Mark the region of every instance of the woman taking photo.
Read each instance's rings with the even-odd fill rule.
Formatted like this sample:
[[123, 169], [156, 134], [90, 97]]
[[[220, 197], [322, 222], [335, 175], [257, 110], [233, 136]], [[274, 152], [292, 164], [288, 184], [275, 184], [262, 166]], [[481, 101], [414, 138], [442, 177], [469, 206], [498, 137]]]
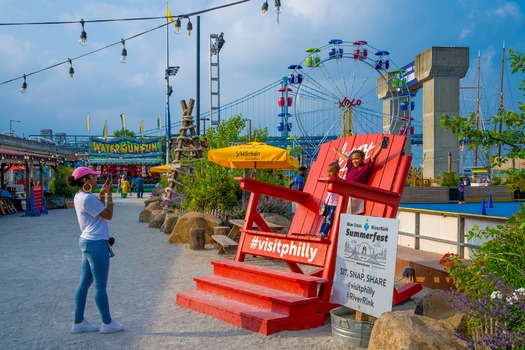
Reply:
[[[110, 258], [108, 242], [110, 238], [107, 221], [112, 219], [113, 214], [112, 187], [111, 177], [109, 177], [101, 188], [99, 198], [91, 192], [97, 187], [97, 178], [101, 173], [86, 167], [77, 167], [68, 179], [68, 185], [79, 188], [79, 192], [74, 196], [74, 205], [81, 233], [78, 245], [82, 253], [81, 268], [81, 277], [75, 291], [75, 318], [71, 328], [71, 333], [93, 332], [98, 331], [102, 333], [112, 333], [125, 330], [123, 325], [112, 319], [110, 313], [108, 297], [106, 290], [110, 264]], [[90, 323], [84, 316], [86, 302], [88, 291], [94, 281], [94, 298], [102, 320], [101, 326]]]

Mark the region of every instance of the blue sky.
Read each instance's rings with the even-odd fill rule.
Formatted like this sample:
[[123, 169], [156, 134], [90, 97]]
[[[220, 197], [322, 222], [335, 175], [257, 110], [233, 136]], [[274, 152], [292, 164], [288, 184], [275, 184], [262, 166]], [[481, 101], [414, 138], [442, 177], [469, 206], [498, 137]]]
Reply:
[[[520, 1], [480, 0], [445, 1], [409, 0], [395, 1], [371, 0], [283, 0], [278, 24], [272, 0], [266, 17], [261, 15], [262, 0], [255, 0], [201, 15], [201, 111], [207, 111], [209, 106], [208, 53], [209, 35], [223, 32], [226, 43], [220, 54], [221, 84], [221, 103], [225, 104], [280, 79], [288, 73], [287, 66], [304, 60], [306, 48], [323, 46], [329, 39], [366, 40], [372, 46], [390, 52], [390, 57], [399, 67], [412, 61], [417, 54], [433, 46], [464, 46], [470, 48], [471, 69], [461, 84], [471, 86], [476, 84], [476, 56], [481, 53], [483, 96], [487, 96], [487, 116], [497, 110], [497, 99], [492, 100], [499, 83], [501, 46], [525, 52], [525, 3]], [[91, 134], [101, 134], [106, 119], [110, 133], [121, 127], [119, 115], [125, 112], [127, 128], [138, 132], [142, 119], [146, 130], [155, 128], [158, 114], [164, 119], [165, 102], [166, 32], [165, 28], [125, 41], [129, 60], [125, 65], [119, 61], [122, 44], [73, 61], [74, 78], [68, 76], [69, 63], [27, 77], [28, 93], [20, 94], [21, 79], [0, 85], [0, 132], [9, 130], [11, 120], [21, 120], [11, 124], [17, 133], [25, 136], [38, 134], [42, 128], [74, 135], [87, 135], [85, 120], [88, 113], [91, 117]], [[120, 41], [165, 23], [160, 20], [99, 23], [87, 23], [88, 46], [78, 45], [81, 24], [23, 26], [0, 26], [0, 82], [4, 82]], [[89, 1], [38, 0], [28, 1], [0, 0], [0, 23], [89, 20], [165, 16], [166, 1]], [[178, 36], [169, 28], [170, 64], [182, 67], [171, 81], [174, 91], [171, 97], [172, 120], [180, 119], [181, 111], [179, 101], [196, 97], [196, 30], [190, 38], [184, 29], [187, 20], [183, 20], [183, 32]], [[172, 1], [168, 3], [174, 16], [226, 4], [234, 1]], [[517, 89], [521, 76], [506, 77], [506, 107], [516, 109], [517, 101], [524, 101]], [[275, 103], [275, 98], [270, 102], [254, 100], [255, 108], [262, 108], [258, 104]], [[266, 126], [264, 120], [253, 120], [253, 127]], [[195, 29], [197, 20], [191, 17]]]

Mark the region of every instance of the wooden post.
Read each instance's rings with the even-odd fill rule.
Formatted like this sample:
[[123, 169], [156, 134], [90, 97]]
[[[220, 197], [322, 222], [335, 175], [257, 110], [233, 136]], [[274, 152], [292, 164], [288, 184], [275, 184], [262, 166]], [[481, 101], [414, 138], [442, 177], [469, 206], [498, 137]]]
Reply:
[[378, 319], [376, 317], [366, 314], [360, 311], [356, 311], [355, 318], [356, 321], [363, 322], [374, 322]]
[[190, 249], [195, 250], [204, 250], [205, 244], [205, 230], [202, 228], [191, 228], [190, 231], [189, 241], [189, 245]]

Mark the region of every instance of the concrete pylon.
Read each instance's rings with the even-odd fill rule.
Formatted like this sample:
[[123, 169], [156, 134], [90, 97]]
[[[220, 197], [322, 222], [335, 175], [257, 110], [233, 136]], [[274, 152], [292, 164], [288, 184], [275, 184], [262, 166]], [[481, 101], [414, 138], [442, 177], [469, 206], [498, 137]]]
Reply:
[[459, 115], [459, 80], [465, 76], [469, 66], [469, 48], [463, 47], [432, 47], [415, 56], [415, 77], [423, 87], [423, 178], [435, 178], [440, 177], [442, 172], [450, 171], [459, 172], [459, 145], [457, 137], [452, 133], [443, 129], [439, 125], [440, 116], [444, 114], [454, 116]]

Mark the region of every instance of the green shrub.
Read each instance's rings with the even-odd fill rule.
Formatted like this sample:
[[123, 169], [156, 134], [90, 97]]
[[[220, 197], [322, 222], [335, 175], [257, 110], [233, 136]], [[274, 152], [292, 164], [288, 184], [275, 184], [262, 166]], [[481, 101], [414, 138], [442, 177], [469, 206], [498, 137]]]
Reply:
[[498, 186], [502, 184], [502, 182], [503, 182], [501, 177], [499, 177], [495, 176], [494, 178], [493, 176], [492, 182], [491, 184], [495, 186]]
[[457, 186], [460, 180], [460, 176], [456, 176], [455, 172], [444, 172], [441, 174], [441, 178], [439, 184], [441, 186], [449, 187], [453, 187]]
[[78, 193], [78, 187], [71, 188], [67, 183], [67, 179], [72, 173], [72, 168], [65, 166], [59, 166], [57, 171], [56, 176], [49, 184], [48, 189], [49, 192], [56, 196], [68, 198], [72, 198], [77, 191]]
[[[489, 347], [493, 349], [510, 349], [509, 345], [522, 345], [525, 334], [525, 266], [525, 237], [523, 233], [525, 226], [525, 206], [522, 205], [516, 214], [509, 218], [507, 222], [494, 228], [487, 228], [482, 230], [476, 227], [468, 234], [468, 239], [477, 238], [485, 241], [479, 249], [473, 251], [473, 256], [471, 260], [465, 260], [457, 254], [445, 254], [440, 262], [453, 280], [455, 288], [452, 293], [456, 300], [455, 305], [459, 311], [468, 316], [469, 339], [465, 339], [476, 349], [486, 349], [477, 345], [498, 344], [502, 347]], [[512, 347], [512, 349], [522, 349], [522, 347]]]

